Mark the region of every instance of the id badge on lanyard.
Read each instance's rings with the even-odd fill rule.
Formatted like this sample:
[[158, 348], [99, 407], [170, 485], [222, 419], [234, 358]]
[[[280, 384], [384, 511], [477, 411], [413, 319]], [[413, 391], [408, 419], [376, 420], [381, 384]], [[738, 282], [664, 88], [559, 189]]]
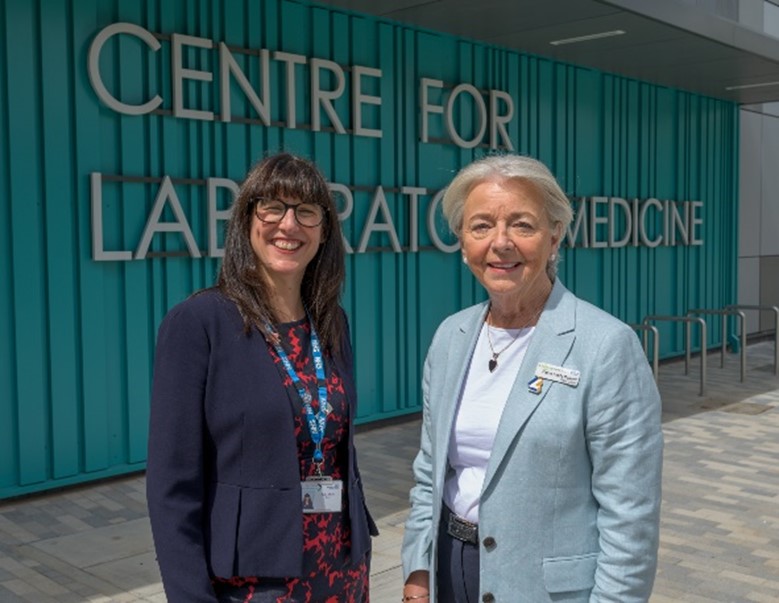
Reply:
[[343, 482], [323, 474], [322, 469], [324, 461], [322, 450], [322, 443], [325, 433], [327, 417], [332, 409], [328, 402], [324, 361], [318, 337], [313, 324], [309, 317], [312, 353], [318, 385], [317, 389], [319, 404], [318, 412], [314, 413], [312, 405], [313, 397], [299, 377], [281, 344], [278, 334], [266, 322], [266, 330], [268, 337], [288, 374], [296, 388], [302, 401], [310, 438], [315, 448], [312, 460], [316, 474], [301, 482], [301, 498], [303, 513], [333, 513], [342, 511]]
[[311, 476], [301, 483], [301, 489], [303, 512], [304, 514], [315, 513], [337, 513], [342, 511], [342, 498], [343, 484], [342, 480], [337, 480], [327, 476]]

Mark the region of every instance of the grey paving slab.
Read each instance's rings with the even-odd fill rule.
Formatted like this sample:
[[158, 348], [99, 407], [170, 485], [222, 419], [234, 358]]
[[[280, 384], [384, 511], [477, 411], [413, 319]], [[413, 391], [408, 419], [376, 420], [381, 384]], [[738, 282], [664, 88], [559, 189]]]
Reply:
[[89, 568], [90, 573], [115, 586], [119, 590], [140, 598], [144, 598], [163, 593], [155, 556], [152, 549], [148, 548], [144, 553], [127, 557], [123, 557], [109, 562], [94, 565]]
[[148, 517], [92, 529], [80, 529], [66, 536], [41, 540], [31, 545], [44, 552], [80, 569], [84, 569], [111, 561], [119, 560], [145, 553], [153, 548], [152, 537]]
[[[738, 357], [728, 356], [724, 370], [719, 368], [719, 355], [710, 355], [707, 365], [709, 374], [708, 395], [698, 396], [698, 365], [695, 357], [686, 376], [682, 361], [661, 365], [659, 385], [663, 398], [663, 415], [666, 443], [659, 571], [651, 603], [690, 602], [779, 602], [779, 380], [772, 372], [773, 344], [761, 343], [749, 347], [747, 383], [738, 382]], [[154, 557], [145, 504], [145, 484], [142, 474], [0, 503], [0, 603], [166, 603]], [[357, 436], [360, 465], [368, 503], [382, 533], [374, 542], [371, 595], [373, 603], [396, 603], [400, 595], [401, 577], [399, 551], [411, 483], [411, 464], [417, 448], [420, 422], [416, 416], [377, 427], [360, 427]]]

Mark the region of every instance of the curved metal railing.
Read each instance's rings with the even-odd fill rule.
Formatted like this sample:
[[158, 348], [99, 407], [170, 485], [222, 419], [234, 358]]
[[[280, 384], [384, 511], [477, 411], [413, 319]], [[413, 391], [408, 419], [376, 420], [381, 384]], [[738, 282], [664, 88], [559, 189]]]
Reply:
[[686, 322], [685, 337], [685, 374], [689, 374], [689, 366], [691, 355], [691, 324], [695, 322], [700, 325], [701, 341], [701, 362], [699, 395], [703, 397], [706, 393], [706, 383], [707, 329], [706, 324], [704, 319], [699, 317], [685, 316], [655, 315], [649, 315], [644, 318], [641, 324], [648, 324], [652, 321], [661, 321]]
[[770, 305], [733, 304], [726, 306], [726, 309], [751, 310], [773, 311], [775, 315], [774, 334], [774, 374], [779, 376], [779, 307]]
[[740, 358], [740, 380], [743, 384], [745, 380], [746, 364], [746, 329], [745, 314], [740, 310], [727, 307], [719, 310], [715, 309], [693, 309], [688, 311], [687, 315], [690, 316], [696, 314], [710, 314], [722, 316], [722, 333], [721, 356], [720, 368], [724, 368], [727, 343], [727, 319], [729, 315], [740, 317], [740, 339], [741, 343]]

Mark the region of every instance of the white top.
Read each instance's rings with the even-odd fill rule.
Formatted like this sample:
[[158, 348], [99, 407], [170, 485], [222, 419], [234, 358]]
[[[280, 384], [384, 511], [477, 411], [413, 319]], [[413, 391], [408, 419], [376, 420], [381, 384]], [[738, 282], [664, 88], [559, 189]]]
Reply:
[[443, 501], [455, 514], [474, 523], [478, 523], [479, 501], [488, 463], [502, 413], [534, 331], [535, 327], [520, 329], [504, 329], [489, 327], [493, 346], [496, 351], [502, 350], [517, 336], [517, 340], [500, 354], [494, 372], [489, 373], [488, 364], [492, 356], [487, 336], [487, 325], [485, 321], [475, 347], [453, 425], [448, 451], [448, 460], [453, 472], [448, 475], [444, 486]]

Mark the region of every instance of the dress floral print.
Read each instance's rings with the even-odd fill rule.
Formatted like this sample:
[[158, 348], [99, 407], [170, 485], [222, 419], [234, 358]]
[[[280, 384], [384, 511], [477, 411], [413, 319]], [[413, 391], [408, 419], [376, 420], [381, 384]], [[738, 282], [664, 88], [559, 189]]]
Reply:
[[[333, 369], [333, 364], [325, 357], [328, 398], [332, 410], [328, 416], [322, 450], [324, 456], [323, 473], [344, 482], [342, 513], [301, 513], [304, 539], [303, 572], [301, 576], [279, 580], [250, 577], [215, 578], [214, 583], [218, 593], [228, 589], [233, 600], [247, 603], [271, 601], [278, 603], [367, 603], [369, 599], [368, 563], [365, 559], [353, 564], [350, 556], [351, 530], [347, 504], [349, 407], [341, 378]], [[310, 351], [310, 328], [307, 320], [279, 325], [279, 332], [282, 345], [302, 382], [314, 396], [313, 409], [319, 411], [316, 397], [317, 381]], [[317, 474], [311, 459], [315, 448], [309, 434], [302, 402], [295, 386], [283, 366], [273, 346], [268, 346], [288, 393], [289, 402], [293, 407], [301, 480]], [[263, 593], [270, 585], [275, 596], [269, 597]]]

